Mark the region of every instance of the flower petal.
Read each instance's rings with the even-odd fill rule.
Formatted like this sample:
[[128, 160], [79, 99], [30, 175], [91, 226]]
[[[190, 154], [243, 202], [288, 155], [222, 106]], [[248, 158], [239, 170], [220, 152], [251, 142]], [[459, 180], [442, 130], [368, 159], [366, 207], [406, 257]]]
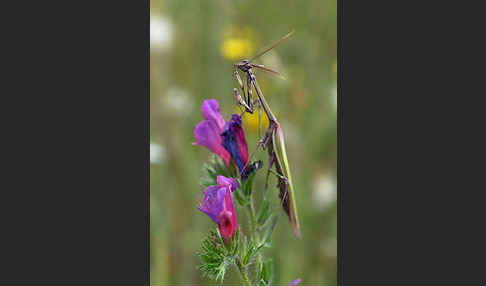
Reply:
[[232, 228], [233, 228], [231, 233], [230, 236], [233, 236], [234, 232], [238, 227], [237, 220], [237, 216], [234, 205], [232, 197], [232, 192], [229, 190], [228, 189], [224, 200], [224, 209], [232, 214], [230, 218], [231, 220]]
[[225, 123], [224, 119], [220, 112], [219, 105], [216, 99], [208, 99], [210, 100], [205, 100], [202, 105], [202, 113], [204, 118], [216, 124], [216, 126], [220, 129], [218, 130], [223, 130]]
[[223, 138], [222, 146], [223, 146], [231, 156], [236, 165], [241, 173], [248, 162], [248, 149], [245, 137], [243, 130], [241, 126], [241, 118], [238, 114], [233, 114], [231, 120], [226, 123], [224, 132], [221, 134]]
[[224, 207], [224, 203], [227, 190], [218, 186], [209, 186], [204, 192], [204, 196], [203, 201], [200, 205], [198, 209], [202, 212], [208, 215], [214, 223], [217, 223], [218, 218], [219, 214], [223, 211]]
[[225, 239], [226, 239], [233, 236], [235, 230], [235, 226], [233, 223], [232, 217], [232, 213], [228, 211], [222, 211], [219, 216], [217, 224], [220, 231], [221, 236]]
[[218, 221], [217, 223], [221, 233], [222, 237], [226, 239], [233, 236], [235, 231], [238, 227], [237, 220], [237, 216], [232, 198], [232, 194], [230, 189], [227, 188], [225, 189], [226, 193], [224, 199], [223, 205], [223, 209], [220, 213], [218, 217]]
[[236, 139], [238, 146], [239, 151], [244, 164], [246, 165], [248, 161], [248, 148], [244, 132], [242, 127], [242, 123], [241, 116], [237, 114], [233, 114], [232, 117], [232, 127], [231, 127], [236, 136]]
[[227, 178], [223, 176], [219, 175], [217, 177], [217, 182], [219, 186], [224, 187], [226, 187], [225, 186], [230, 188], [231, 192], [235, 190], [238, 186], [238, 182], [237, 182], [232, 178]]
[[222, 145], [222, 139], [220, 135], [221, 131], [217, 125], [213, 122], [209, 120], [204, 120], [195, 126], [193, 132], [196, 142], [192, 145], [201, 145], [207, 147], [211, 151], [216, 154], [225, 161], [226, 164], [229, 164], [230, 155], [225, 149]]

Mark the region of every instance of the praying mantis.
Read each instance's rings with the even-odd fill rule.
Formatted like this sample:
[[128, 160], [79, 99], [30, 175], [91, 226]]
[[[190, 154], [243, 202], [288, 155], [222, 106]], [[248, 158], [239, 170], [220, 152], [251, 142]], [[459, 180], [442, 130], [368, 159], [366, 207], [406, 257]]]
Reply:
[[[293, 30], [272, 45], [256, 55], [249, 60], [245, 59], [233, 65], [235, 69], [234, 76], [243, 95], [242, 97], [237, 88], [234, 88], [234, 96], [237, 104], [243, 107], [245, 111], [253, 114], [255, 103], [259, 112], [259, 124], [261, 124], [261, 110], [263, 110], [269, 121], [269, 125], [264, 134], [258, 142], [255, 151], [261, 146], [264, 150], [268, 150], [269, 158], [267, 177], [267, 185], [268, 183], [268, 176], [271, 172], [278, 178], [279, 198], [280, 196], [282, 206], [288, 216], [296, 237], [301, 239], [301, 236], [293, 185], [285, 147], [284, 136], [280, 124], [268, 105], [258, 84], [253, 68], [272, 73], [281, 76], [281, 74], [262, 65], [252, 63], [253, 60], [261, 56], [294, 34]], [[244, 73], [246, 84], [246, 93], [245, 90], [245, 85], [240, 76], [238, 70]], [[253, 94], [252, 89], [255, 89], [257, 97], [253, 100]], [[275, 171], [271, 170], [275, 164]], [[248, 168], [249, 160], [245, 169]]]

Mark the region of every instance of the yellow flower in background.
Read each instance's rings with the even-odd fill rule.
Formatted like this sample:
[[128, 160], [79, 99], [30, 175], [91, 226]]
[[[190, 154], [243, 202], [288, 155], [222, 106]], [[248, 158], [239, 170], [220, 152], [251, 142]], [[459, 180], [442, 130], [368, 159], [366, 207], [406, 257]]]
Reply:
[[255, 39], [254, 32], [248, 27], [240, 28], [236, 28], [232, 27], [225, 30], [224, 35], [224, 39], [221, 45], [221, 52], [224, 57], [232, 61], [241, 60], [241, 59], [251, 57], [255, 50], [255, 44], [254, 46]]
[[253, 51], [253, 47], [252, 43], [248, 39], [238, 38], [230, 38], [225, 40], [222, 44], [221, 49], [223, 56], [228, 59], [233, 61], [243, 59], [241, 58], [248, 57]]
[[[244, 113], [242, 117], [243, 126], [245, 129], [245, 131], [254, 132], [252, 133], [258, 134], [259, 123], [258, 120], [259, 115], [258, 114], [258, 110], [255, 106], [255, 110], [253, 114], [251, 114], [247, 112]], [[269, 126], [269, 122], [268, 118], [262, 109], [261, 121], [262, 135], [268, 127]], [[240, 114], [241, 110], [237, 107], [234, 109], [234, 113], [236, 113]]]

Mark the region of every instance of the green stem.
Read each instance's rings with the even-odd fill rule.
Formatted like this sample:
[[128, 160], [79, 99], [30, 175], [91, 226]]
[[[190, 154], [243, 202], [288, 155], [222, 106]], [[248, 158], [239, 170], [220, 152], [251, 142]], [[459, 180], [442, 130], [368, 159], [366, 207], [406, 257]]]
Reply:
[[[248, 205], [248, 210], [250, 218], [251, 226], [252, 230], [251, 231], [251, 238], [255, 246], [259, 246], [260, 242], [259, 237], [259, 235], [257, 231], [257, 223], [255, 217], [255, 211], [253, 201], [253, 197], [250, 197], [250, 201]], [[257, 267], [258, 271], [260, 270], [262, 257], [260, 252], [258, 252], [257, 255]]]
[[251, 237], [252, 241], [256, 243], [257, 236], [258, 234], [256, 228], [257, 227], [256, 223], [255, 214], [252, 197], [250, 197], [250, 201], [248, 205], [248, 211], [250, 219], [251, 229]]
[[248, 277], [246, 273], [246, 269], [242, 266], [241, 261], [238, 259], [236, 259], [236, 264], [239, 271], [240, 272], [243, 283], [246, 286], [251, 286], [250, 282], [249, 281]]

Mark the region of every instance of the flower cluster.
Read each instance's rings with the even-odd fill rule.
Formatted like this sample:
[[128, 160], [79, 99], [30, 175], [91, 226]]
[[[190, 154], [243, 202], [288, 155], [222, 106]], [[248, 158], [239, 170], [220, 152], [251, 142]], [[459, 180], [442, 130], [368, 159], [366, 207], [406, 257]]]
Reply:
[[[215, 279], [223, 279], [228, 264], [234, 264], [240, 272], [244, 285], [251, 286], [247, 273], [249, 264], [257, 263], [256, 279], [259, 285], [271, 285], [273, 278], [273, 263], [271, 259], [263, 260], [262, 248], [269, 246], [269, 238], [275, 226], [278, 216], [274, 214], [273, 223], [267, 223], [271, 218], [270, 201], [264, 200], [259, 212], [255, 212], [251, 194], [254, 175], [262, 165], [262, 160], [251, 163], [249, 162], [248, 147], [242, 125], [241, 115], [233, 114], [226, 122], [220, 111], [218, 102], [214, 99], [204, 100], [202, 107], [202, 114], [204, 119], [195, 126], [193, 132], [195, 139], [193, 145], [204, 146], [223, 160], [208, 165], [205, 169], [210, 175], [209, 180], [204, 180], [205, 189], [201, 186], [202, 191], [199, 197], [197, 209], [208, 216], [217, 226], [219, 230], [219, 236], [213, 231], [203, 243], [202, 251], [199, 255], [203, 263], [199, 267], [205, 276]], [[238, 229], [238, 221], [232, 193], [240, 206], [246, 206], [250, 216], [251, 236], [245, 236]], [[301, 279], [297, 279], [289, 283], [294, 286], [301, 282]], [[232, 178], [238, 172], [238, 181]], [[290, 208], [287, 203], [287, 213]], [[278, 128], [276, 132], [281, 132]]]

